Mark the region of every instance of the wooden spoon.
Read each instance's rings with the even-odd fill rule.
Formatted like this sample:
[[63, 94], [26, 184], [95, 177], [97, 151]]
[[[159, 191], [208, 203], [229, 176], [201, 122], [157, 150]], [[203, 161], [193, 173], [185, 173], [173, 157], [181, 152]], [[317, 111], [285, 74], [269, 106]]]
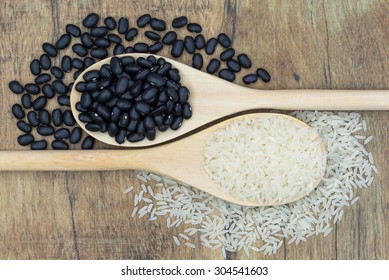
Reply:
[[[144, 170], [163, 175], [185, 183], [198, 189], [230, 202], [242, 205], [257, 206], [271, 205], [288, 203], [296, 200], [306, 195], [316, 187], [324, 174], [326, 163], [326, 152], [323, 144], [320, 140], [320, 149], [323, 153], [323, 163], [320, 170], [320, 174], [310, 186], [306, 186], [299, 192], [292, 195], [288, 201], [282, 201], [262, 203], [255, 201], [243, 201], [238, 199], [230, 194], [222, 192], [221, 186], [215, 183], [210, 179], [203, 166], [205, 158], [203, 154], [206, 142], [215, 131], [223, 127], [232, 120], [242, 119], [243, 115], [216, 124], [188, 137], [167, 144], [145, 149], [99, 150], [53, 151], [0, 151], [0, 170], [5, 171], [81, 171], [104, 170], [120, 170], [137, 169]], [[290, 116], [276, 114], [291, 119], [301, 127], [310, 127], [306, 124]], [[263, 114], [260, 113], [251, 115], [266, 117], [276, 115], [267, 113]]]
[[[184, 121], [182, 126], [177, 131], [169, 130], [162, 133], [158, 132], [154, 141], [144, 140], [134, 143], [127, 141], [120, 145], [106, 133], [86, 131], [85, 124], [78, 119], [79, 112], [75, 109], [75, 105], [80, 99], [80, 93], [73, 87], [71, 94], [71, 108], [77, 122], [86, 132], [102, 142], [113, 145], [131, 147], [145, 147], [163, 143], [181, 136], [206, 124], [237, 112], [255, 109], [309, 110], [389, 110], [389, 91], [385, 90], [290, 90], [258, 90], [233, 84], [217, 77], [195, 69], [189, 66], [168, 58], [163, 58], [180, 71], [181, 79], [181, 84], [187, 86], [191, 92], [189, 101], [193, 109], [192, 118]], [[94, 64], [84, 71], [74, 83], [82, 82], [84, 73], [93, 69], [100, 69], [103, 64], [109, 63], [111, 58], [107, 58]], [[118, 56], [146, 57], [150, 54], [132, 53]], [[158, 58], [162, 56], [153, 55]]]

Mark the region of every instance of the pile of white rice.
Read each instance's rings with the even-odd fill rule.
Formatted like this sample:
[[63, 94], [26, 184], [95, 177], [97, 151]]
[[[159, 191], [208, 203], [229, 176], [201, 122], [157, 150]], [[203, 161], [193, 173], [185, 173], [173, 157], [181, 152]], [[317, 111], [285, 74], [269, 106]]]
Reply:
[[[133, 194], [131, 217], [151, 222], [164, 223], [170, 228], [177, 227], [182, 233], [172, 236], [173, 241], [180, 246], [184, 245], [194, 249], [199, 246], [204, 246], [213, 250], [220, 249], [225, 257], [227, 251], [234, 252], [242, 250], [248, 255], [253, 251], [260, 251], [267, 255], [276, 254], [284, 242], [297, 244], [314, 235], [329, 235], [335, 223], [341, 220], [346, 207], [355, 203], [360, 198], [354, 195], [354, 189], [369, 187], [373, 181], [373, 173], [379, 172], [374, 165], [373, 156], [364, 147], [372, 140], [372, 136], [366, 136], [367, 129], [366, 124], [358, 113], [340, 113], [304, 111], [291, 113], [317, 130], [325, 144], [327, 152], [327, 165], [324, 178], [316, 189], [308, 195], [297, 201], [289, 204], [270, 207], [245, 207], [232, 204], [213, 197], [196, 189], [178, 183], [168, 178], [163, 178], [155, 174], [139, 171], [137, 175], [140, 181], [140, 186], [129, 187], [123, 192]], [[198, 240], [199, 235], [202, 244], [191, 240]]]
[[205, 159], [204, 166], [205, 171], [214, 182], [221, 186], [223, 192], [245, 201], [256, 201], [262, 205], [276, 205], [288, 203], [304, 196], [313, 190], [324, 173], [326, 165], [326, 153], [321, 139], [317, 132], [305, 124], [285, 115], [277, 114], [256, 114], [247, 115], [241, 119], [232, 121], [222, 128], [215, 131], [211, 137], [207, 140], [204, 152]]

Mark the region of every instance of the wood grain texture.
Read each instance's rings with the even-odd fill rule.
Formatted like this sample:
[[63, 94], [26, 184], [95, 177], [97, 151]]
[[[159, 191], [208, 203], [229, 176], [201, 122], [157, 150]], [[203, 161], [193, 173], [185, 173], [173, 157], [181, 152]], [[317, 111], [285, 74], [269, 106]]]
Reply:
[[[254, 67], [265, 67], [272, 75], [272, 80], [269, 84], [258, 83], [250, 87], [265, 89], [331, 88], [336, 89], [388, 89], [389, 29], [388, 4], [387, 0], [345, 0], [325, 1], [301, 0], [292, 2], [279, 0], [249, 1], [228, 0], [222, 1], [201, 0], [197, 1], [118, 1], [86, 0], [73, 2], [55, 0], [49, 1], [5, 0], [0, 3], [0, 28], [1, 32], [0, 65], [1, 90], [0, 99], [1, 136], [0, 150], [26, 149], [18, 146], [16, 139], [18, 132], [9, 107], [20, 98], [9, 92], [7, 84], [11, 79], [19, 79], [23, 84], [33, 79], [29, 71], [29, 62], [41, 54], [41, 44], [46, 41], [53, 42], [64, 32], [67, 23], [80, 24], [83, 18], [90, 12], [94, 11], [103, 17], [110, 15], [116, 18], [127, 16], [133, 26], [137, 16], [146, 13], [171, 21], [175, 16], [186, 15], [191, 21], [200, 23], [204, 26], [203, 34], [208, 38], [224, 31], [233, 39], [233, 45], [236, 50], [251, 55]], [[122, 194], [122, 190], [131, 184], [139, 189], [140, 182], [135, 178], [133, 171], [102, 172], [0, 172], [0, 259], [223, 259], [221, 252], [201, 248], [194, 250], [184, 247], [177, 247], [172, 239], [175, 230], [166, 228], [164, 219], [151, 223], [143, 219], [130, 219], [131, 196]], [[249, 259], [389, 259], [389, 194], [388, 190], [389, 172], [389, 146], [388, 142], [389, 112], [362, 112], [374, 140], [368, 144], [380, 172], [370, 189], [356, 191], [361, 198], [358, 203], [346, 209], [342, 220], [327, 237], [313, 237], [298, 245], [284, 245], [275, 256], [265, 257], [260, 253], [251, 255]], [[247, 259], [243, 252], [227, 254], [227, 259]], [[191, 64], [190, 56], [186, 55], [178, 60]], [[160, 54], [169, 56], [169, 49], [164, 49]], [[106, 149], [106, 145], [98, 143], [96, 147]], [[205, 65], [211, 58], [205, 57]]]

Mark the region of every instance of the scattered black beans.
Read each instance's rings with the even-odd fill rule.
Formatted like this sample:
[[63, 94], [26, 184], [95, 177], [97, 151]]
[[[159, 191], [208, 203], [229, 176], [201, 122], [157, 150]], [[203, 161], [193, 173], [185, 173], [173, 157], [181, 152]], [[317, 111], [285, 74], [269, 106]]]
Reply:
[[39, 75], [41, 72], [41, 67], [40, 63], [38, 59], [33, 59], [30, 64], [30, 70], [33, 75]]
[[171, 51], [171, 55], [176, 58], [180, 57], [182, 55], [184, 48], [184, 41], [179, 39], [174, 41]]
[[31, 125], [27, 124], [25, 121], [21, 120], [17, 122], [17, 126], [22, 132], [26, 133], [30, 133], [32, 130], [32, 129]]
[[157, 42], [152, 45], [148, 47], [148, 51], [151, 53], [156, 53], [160, 51], [161, 49], [162, 51], [163, 45], [161, 42]]
[[49, 136], [54, 134], [54, 128], [51, 126], [38, 126], [37, 129], [38, 134], [42, 136]]
[[258, 76], [255, 74], [247, 74], [249, 75], [245, 75], [243, 78], [243, 82], [246, 84], [249, 84], [254, 83], [258, 80]]
[[188, 31], [192, 32], [199, 33], [202, 31], [202, 27], [199, 24], [195, 23], [189, 23], [187, 26]]
[[47, 141], [45, 140], [38, 140], [40, 141], [36, 141], [32, 142], [30, 146], [31, 150], [43, 150], [47, 148]]
[[90, 52], [90, 54], [93, 58], [102, 59], [106, 58], [108, 55], [108, 53], [106, 49], [102, 48], [92, 48]]
[[51, 121], [51, 117], [49, 112], [45, 109], [41, 109], [38, 113], [38, 118], [41, 124], [45, 125], [49, 125]]
[[34, 137], [31, 134], [27, 133], [28, 134], [20, 135], [17, 139], [17, 141], [20, 145], [25, 146], [30, 144], [34, 141]]
[[91, 136], [86, 136], [81, 145], [82, 149], [92, 149], [94, 145], [95, 141], [95, 139]]
[[51, 66], [51, 61], [50, 57], [46, 54], [42, 54], [40, 57], [40, 64], [42, 69], [45, 70], [49, 70]]
[[48, 55], [51, 57], [53, 57], [57, 56], [58, 52], [56, 48], [51, 44], [46, 42], [42, 46], [43, 51]]
[[220, 58], [222, 61], [226, 61], [232, 58], [235, 54], [235, 50], [232, 48], [230, 48], [224, 51], [220, 54]]
[[231, 41], [228, 36], [224, 33], [221, 33], [219, 34], [217, 39], [218, 39], [219, 44], [225, 48], [229, 48], [231, 45]]
[[53, 81], [52, 86], [52, 87], [54, 91], [55, 92], [59, 94], [66, 94], [68, 92], [68, 88], [62, 81], [57, 79], [58, 80]]
[[52, 66], [54, 67], [51, 67], [50, 71], [53, 76], [57, 79], [62, 79], [64, 76], [64, 74], [62, 70], [60, 70], [62, 69], [56, 66]]
[[241, 69], [241, 67], [239, 63], [234, 59], [230, 59], [227, 61], [227, 65], [230, 70], [234, 72], [239, 72]]
[[222, 69], [219, 73], [219, 77], [226, 80], [231, 82], [235, 80], [235, 78], [236, 78], [234, 73], [228, 69]]
[[65, 95], [61, 95], [59, 96], [58, 96], [57, 100], [58, 104], [65, 106], [71, 107], [70, 106], [70, 97]]
[[51, 75], [50, 75], [46, 73], [41, 73], [43, 74], [39, 74], [35, 79], [35, 83], [39, 85], [43, 84], [51, 80]]
[[69, 138], [69, 142], [72, 144], [77, 144], [80, 140], [82, 135], [82, 131], [81, 128], [77, 127], [74, 127], [71, 132]]
[[84, 64], [82, 60], [78, 58], [74, 58], [71, 62], [72, 67], [78, 69], [84, 69]]
[[198, 34], [195, 38], [194, 41], [196, 49], [200, 50], [204, 48], [206, 45], [205, 39], [203, 35], [202, 34]]
[[29, 84], [26, 84], [24, 88], [27, 93], [35, 95], [39, 93], [40, 91], [40, 87], [38, 85], [31, 83], [27, 83]]
[[136, 43], [133, 48], [134, 48], [134, 51], [140, 53], [147, 53], [148, 49], [148, 45], [144, 43]]
[[28, 94], [23, 94], [22, 99], [21, 97], [21, 102], [24, 108], [27, 109], [31, 108], [32, 107], [32, 103], [31, 96]]
[[217, 72], [220, 66], [220, 61], [216, 59], [211, 59], [208, 65], [206, 70], [207, 70], [208, 73], [212, 74]]
[[81, 35], [81, 41], [84, 47], [88, 49], [92, 48], [94, 45], [94, 41], [89, 33], [85, 32]]
[[73, 24], [67, 24], [66, 27], [66, 32], [74, 37], [80, 37], [81, 33], [81, 31], [79, 27]]
[[184, 39], [184, 45], [186, 50], [189, 54], [193, 54], [195, 51], [195, 45], [193, 37], [189, 36], [186, 36]]
[[151, 31], [147, 31], [143, 34], [145, 34], [145, 36], [151, 40], [155, 41], [159, 41], [161, 37], [160, 36], [158, 33]]
[[125, 40], [128, 41], [132, 41], [138, 34], [138, 30], [135, 28], [131, 28], [126, 32], [125, 36]]
[[104, 21], [105, 26], [110, 30], [112, 30], [116, 28], [117, 24], [116, 25], [116, 21], [113, 17], [109, 16], [105, 18]]
[[108, 32], [108, 28], [104, 26], [100, 26], [96, 27], [92, 27], [90, 31], [90, 35], [93, 37], [101, 37], [105, 36]]
[[75, 44], [72, 47], [73, 52], [77, 54], [78, 56], [83, 57], [87, 55], [88, 51], [82, 44], [77, 44], [79, 43]]
[[19, 94], [23, 92], [24, 90], [23, 86], [17, 81], [13, 81], [9, 82], [9, 87], [12, 92], [16, 94]]
[[188, 22], [188, 18], [186, 16], [183, 16], [175, 18], [172, 22], [172, 27], [175, 28], [180, 28], [186, 26]]
[[69, 110], [65, 110], [62, 115], [63, 119], [63, 123], [69, 126], [73, 126], [75, 124], [75, 120], [71, 111]]
[[63, 34], [57, 41], [55, 44], [55, 47], [60, 50], [64, 49], [69, 46], [71, 40], [71, 36], [68, 34]]
[[67, 143], [62, 141], [57, 140], [53, 140], [51, 143], [51, 147], [55, 150], [67, 150], [69, 148]]
[[44, 96], [39, 96], [38, 98], [33, 101], [33, 106], [32, 106], [35, 111], [38, 111], [45, 107], [47, 103], [47, 98]]
[[43, 84], [42, 91], [43, 93], [46, 98], [50, 99], [54, 97], [55, 93], [51, 85], [49, 84], [45, 84], [44, 86]]
[[244, 54], [239, 54], [237, 57], [238, 61], [242, 67], [247, 69], [251, 67], [252, 65], [251, 61], [247, 55], [243, 53]]
[[127, 31], [129, 27], [129, 22], [127, 18], [125, 17], [121, 17], [118, 22], [118, 32], [121, 34], [125, 34]]
[[31, 111], [27, 113], [27, 119], [30, 125], [34, 127], [36, 127], [40, 124], [37, 113], [33, 111]]
[[140, 16], [137, 21], [137, 26], [141, 28], [145, 27], [146, 25], [150, 23], [151, 18], [150, 14], [145, 14], [141, 16]]
[[62, 141], [69, 138], [70, 137], [70, 133], [68, 129], [66, 128], [61, 128], [57, 130], [56, 130], [54, 134], [55, 139], [59, 140], [63, 140]]
[[150, 21], [150, 24], [151, 28], [157, 31], [164, 31], [166, 29], [166, 25], [165, 21], [160, 19], [154, 18], [153, 17]]
[[167, 44], [165, 45], [170, 45], [174, 43], [174, 42], [177, 38], [177, 33], [173, 31], [168, 31], [164, 36], [162, 39], [162, 43]]
[[119, 35], [113, 34], [109, 34], [107, 37], [108, 40], [113, 43], [118, 44], [122, 43], [122, 41], [121, 37], [117, 36]]
[[271, 78], [269, 73], [264, 69], [262, 68], [258, 68], [260, 69], [257, 69], [256, 73], [258, 77], [262, 79], [265, 83], [269, 82]]
[[218, 42], [219, 41], [215, 38], [210, 38], [207, 42], [205, 48], [205, 50], [206, 54], [210, 55], [214, 53]]
[[64, 56], [63, 57], [61, 61], [61, 68], [64, 72], [68, 72], [67, 73], [71, 71], [72, 66], [72, 62], [70, 57], [66, 55]]
[[100, 16], [95, 13], [89, 13], [85, 18], [82, 23], [85, 27], [90, 28], [94, 27], [98, 22], [100, 18]]
[[20, 119], [24, 118], [25, 114], [25, 113], [21, 105], [19, 104], [14, 104], [12, 107], [12, 112], [14, 116], [18, 119]]
[[201, 54], [199, 53], [197, 53], [193, 55], [192, 60], [192, 67], [197, 69], [201, 69], [203, 65], [203, 58]]
[[123, 54], [125, 49], [123, 45], [119, 44], [118, 44], [114, 47], [113, 54], [116, 55]]

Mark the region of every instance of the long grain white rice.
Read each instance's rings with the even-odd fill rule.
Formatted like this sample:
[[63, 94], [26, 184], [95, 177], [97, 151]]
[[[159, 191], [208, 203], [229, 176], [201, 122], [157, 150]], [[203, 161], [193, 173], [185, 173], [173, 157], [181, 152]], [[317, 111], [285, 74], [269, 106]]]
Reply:
[[[368, 131], [366, 123], [361, 120], [361, 116], [356, 113], [342, 113], [304, 111], [291, 113], [296, 117], [307, 123], [319, 133], [325, 144], [327, 151], [327, 165], [323, 179], [317, 188], [308, 195], [297, 201], [289, 204], [270, 207], [245, 207], [231, 204], [168, 178], [142, 171], [137, 172], [137, 178], [148, 187], [146, 193], [140, 186], [135, 188], [136, 192], [135, 197], [140, 206], [133, 205], [132, 217], [139, 218], [138, 208], [148, 206], [142, 197], [146, 197], [153, 201], [153, 209], [155, 217], [165, 220], [168, 228], [179, 223], [179, 237], [184, 236], [185, 244], [180, 243], [177, 236], [173, 236], [174, 243], [179, 246], [183, 245], [195, 248], [195, 242], [200, 239], [201, 245], [212, 250], [221, 250], [224, 257], [227, 251], [241, 251], [248, 255], [252, 252], [259, 251], [266, 255], [276, 254], [279, 249], [290, 244], [304, 242], [310, 237], [316, 235], [328, 236], [331, 232], [334, 224], [342, 219], [346, 207], [355, 204], [360, 197], [354, 195], [357, 188], [367, 188], [373, 181], [374, 173], [378, 174], [378, 170], [373, 164], [373, 157], [353, 134], [357, 132], [369, 139], [369, 135], [365, 135], [360, 131]], [[148, 213], [146, 208], [142, 213]], [[286, 238], [285, 245], [282, 238]], [[134, 191], [127, 194], [133, 195]]]

